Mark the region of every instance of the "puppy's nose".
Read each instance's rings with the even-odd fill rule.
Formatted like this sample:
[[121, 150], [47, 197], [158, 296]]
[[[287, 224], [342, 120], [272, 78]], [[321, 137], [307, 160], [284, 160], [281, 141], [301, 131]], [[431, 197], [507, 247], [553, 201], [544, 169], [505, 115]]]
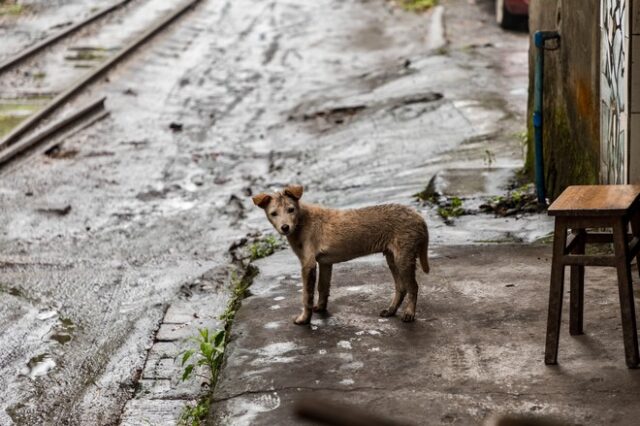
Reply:
[[289, 225], [285, 224], [281, 226], [281, 228], [282, 232], [287, 233], [288, 233], [290, 228]]

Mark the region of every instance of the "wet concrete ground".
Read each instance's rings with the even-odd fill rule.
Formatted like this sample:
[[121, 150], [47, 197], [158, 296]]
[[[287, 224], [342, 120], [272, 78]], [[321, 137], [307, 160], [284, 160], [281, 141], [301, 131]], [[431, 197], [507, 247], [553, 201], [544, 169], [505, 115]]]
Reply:
[[[0, 392], [1, 424], [116, 424], [124, 416], [129, 425], [143, 423], [146, 404], [171, 407], [159, 417], [176, 419], [180, 406], [198, 396], [200, 383], [179, 392], [173, 364], [163, 361], [168, 370], [153, 374], [146, 369], [162, 359], [156, 332], [173, 321], [164, 314], [177, 305], [191, 313], [202, 313], [202, 300], [212, 302], [204, 322], [181, 319], [185, 336], [199, 325], [216, 326], [218, 314], [226, 308], [230, 265], [229, 246], [250, 233], [269, 230], [262, 214], [251, 206], [250, 194], [294, 181], [306, 185], [306, 199], [343, 207], [394, 201], [414, 205], [428, 218], [434, 246], [492, 241], [532, 241], [550, 232], [549, 221], [539, 215], [498, 219], [480, 213], [457, 218], [453, 227], [445, 224], [433, 207], [418, 205], [412, 198], [437, 173], [446, 193], [462, 197], [466, 208], [475, 211], [485, 197], [501, 194], [513, 173], [522, 166], [522, 148], [516, 134], [524, 129], [527, 35], [501, 32], [491, 21], [491, 1], [444, 0], [444, 14], [430, 12], [420, 15], [404, 12], [388, 1], [202, 1], [198, 7], [81, 95], [58, 116], [105, 94], [109, 116], [83, 129], [54, 140], [0, 171], [1, 234], [0, 255]], [[45, 24], [30, 25], [19, 17], [3, 23], [2, 31], [26, 27], [22, 45], [46, 32]], [[22, 75], [11, 73], [1, 77], [3, 87], [20, 87]], [[184, 335], [168, 339], [164, 354], [175, 354], [176, 345], [184, 345]], [[142, 380], [155, 380], [146, 402], [137, 385]], [[69, 80], [53, 80], [46, 90], [56, 92]], [[54, 48], [45, 67], [59, 70]], [[59, 21], [79, 13], [60, 7]], [[83, 35], [100, 41], [100, 25]], [[133, 11], [153, 2], [137, 1], [128, 6]], [[87, 2], [67, 2], [65, 7], [89, 7]], [[43, 153], [56, 144], [55, 156]]]
[[294, 416], [293, 404], [302, 399], [320, 404], [324, 401], [362, 408], [368, 413], [406, 425], [480, 425], [494, 417], [513, 413], [558, 421], [565, 425], [636, 425], [640, 407], [637, 402], [640, 377], [637, 370], [626, 369], [615, 275], [610, 268], [588, 268], [585, 298], [585, 336], [570, 337], [567, 311], [563, 319], [558, 366], [544, 365], [544, 351], [550, 259], [550, 247], [531, 245], [503, 245], [481, 246], [438, 246], [431, 258], [431, 274], [416, 274], [420, 288], [416, 323], [402, 323], [399, 317], [380, 318], [377, 313], [388, 305], [393, 293], [392, 277], [382, 256], [373, 256], [334, 267], [328, 315], [315, 315], [309, 327], [295, 326], [292, 321], [300, 308], [299, 271], [288, 251], [256, 262], [261, 272], [252, 287], [253, 296], [245, 300], [237, 315], [223, 373], [216, 389], [210, 425], [309, 425]]

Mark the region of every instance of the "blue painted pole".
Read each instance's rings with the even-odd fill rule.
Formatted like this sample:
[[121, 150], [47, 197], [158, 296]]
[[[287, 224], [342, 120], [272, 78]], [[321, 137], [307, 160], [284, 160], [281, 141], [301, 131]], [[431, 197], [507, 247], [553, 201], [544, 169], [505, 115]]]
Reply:
[[537, 198], [539, 204], [546, 204], [546, 195], [544, 169], [543, 146], [543, 94], [544, 72], [544, 51], [546, 40], [559, 39], [559, 34], [554, 31], [537, 31], [534, 35], [534, 43], [537, 49], [536, 53], [534, 83], [534, 106], [533, 119], [535, 150], [535, 160], [534, 164], [535, 170], [535, 179]]

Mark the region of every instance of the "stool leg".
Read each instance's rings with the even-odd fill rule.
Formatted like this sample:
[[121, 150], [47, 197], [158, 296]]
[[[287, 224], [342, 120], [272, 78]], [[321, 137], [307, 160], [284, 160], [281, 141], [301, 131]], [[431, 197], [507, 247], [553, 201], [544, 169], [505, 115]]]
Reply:
[[[635, 238], [636, 237], [640, 238], [640, 208], [634, 215], [631, 220], [631, 224], [632, 234]], [[636, 256], [636, 265], [638, 270], [639, 276], [640, 274], [640, 251]]]
[[562, 259], [566, 247], [567, 231], [566, 220], [562, 217], [556, 217], [555, 223], [553, 249], [552, 266], [550, 284], [549, 305], [546, 340], [545, 351], [545, 364], [550, 365], [557, 364], [557, 357], [562, 309], [564, 282], [564, 266]]
[[613, 235], [616, 259], [622, 324], [626, 363], [629, 368], [636, 368], [640, 362], [638, 347], [637, 333], [634, 300], [631, 277], [630, 261], [627, 257], [628, 253], [628, 247], [626, 235], [627, 229], [627, 222], [621, 219], [615, 223], [613, 230]]
[[[572, 265], [570, 269], [570, 335], [579, 335], [583, 334], [583, 322], [584, 300], [584, 279], [585, 267], [582, 265]], [[585, 240], [586, 234], [584, 229], [578, 229], [575, 237], [579, 239], [572, 254], [585, 254]]]

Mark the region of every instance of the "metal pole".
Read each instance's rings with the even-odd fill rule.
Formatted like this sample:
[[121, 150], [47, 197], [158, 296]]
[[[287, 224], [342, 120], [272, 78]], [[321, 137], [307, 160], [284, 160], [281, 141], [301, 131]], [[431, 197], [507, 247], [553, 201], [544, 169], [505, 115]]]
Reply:
[[539, 204], [546, 204], [546, 194], [544, 170], [543, 143], [543, 89], [544, 83], [544, 53], [546, 40], [556, 39], [560, 38], [558, 32], [552, 31], [539, 31], [534, 34], [534, 42], [537, 49], [536, 54], [534, 88], [534, 106], [533, 119], [535, 150], [535, 179], [537, 198]]

